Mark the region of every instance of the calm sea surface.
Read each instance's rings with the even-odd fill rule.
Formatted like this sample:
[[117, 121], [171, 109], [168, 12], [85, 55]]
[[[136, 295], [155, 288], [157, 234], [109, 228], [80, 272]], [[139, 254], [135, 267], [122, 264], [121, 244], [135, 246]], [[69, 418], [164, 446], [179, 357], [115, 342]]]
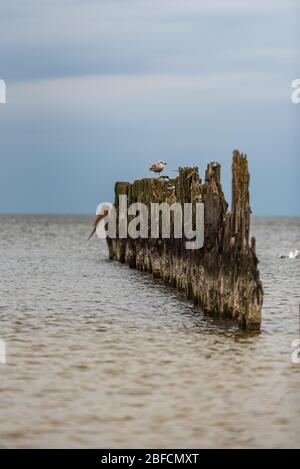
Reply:
[[265, 293], [262, 330], [260, 334], [241, 332], [230, 324], [207, 317], [175, 291], [149, 276], [107, 259], [106, 243], [96, 238], [86, 242], [92, 220], [88, 217], [0, 216], [0, 338], [6, 342], [7, 365], [0, 364], [0, 447], [158, 447], [300, 447], [300, 366], [291, 362], [291, 342], [299, 336], [298, 309], [300, 297], [300, 260], [278, 259], [277, 254], [300, 248], [300, 219], [255, 219], [253, 224]]

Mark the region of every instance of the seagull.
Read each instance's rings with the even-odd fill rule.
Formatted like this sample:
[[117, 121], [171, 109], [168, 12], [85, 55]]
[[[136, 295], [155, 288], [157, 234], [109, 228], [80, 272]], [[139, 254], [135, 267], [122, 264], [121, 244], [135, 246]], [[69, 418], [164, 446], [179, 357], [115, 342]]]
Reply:
[[96, 232], [98, 223], [109, 214], [110, 206], [109, 204], [100, 204], [97, 209], [96, 216], [93, 223], [93, 228], [88, 238], [88, 240], [90, 240], [94, 234]]
[[294, 250], [296, 251], [291, 251], [289, 254], [289, 259], [295, 259], [299, 258], [299, 254], [300, 254], [298, 250]]
[[93, 225], [93, 229], [88, 238], [88, 240], [90, 240], [96, 231], [98, 223], [108, 214], [108, 213], [107, 209], [103, 214], [97, 215], [96, 216]]
[[149, 168], [149, 171], [153, 171], [155, 173], [161, 173], [163, 170], [165, 165], [167, 165], [167, 163], [162, 160], [160, 160], [155, 163]]
[[281, 259], [287, 258], [292, 259], [298, 259], [300, 255], [300, 252], [297, 250], [293, 251], [290, 251], [288, 255], [279, 254], [277, 257]]

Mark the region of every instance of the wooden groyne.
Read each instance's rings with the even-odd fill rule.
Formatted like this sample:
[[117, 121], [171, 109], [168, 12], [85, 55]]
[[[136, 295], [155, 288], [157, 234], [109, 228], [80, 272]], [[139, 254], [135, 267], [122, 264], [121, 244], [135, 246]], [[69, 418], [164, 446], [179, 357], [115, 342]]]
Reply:
[[198, 168], [179, 168], [179, 175], [175, 179], [149, 178], [138, 180], [132, 183], [118, 182], [115, 186], [115, 207], [118, 208], [120, 195], [127, 195], [129, 205], [135, 202], [141, 202], [149, 206], [152, 202], [172, 204], [177, 201], [182, 205], [187, 202], [191, 203], [204, 202], [204, 243], [202, 248], [188, 251], [185, 244], [186, 239], [171, 238], [164, 238], [160, 235], [158, 239], [148, 238], [120, 238], [118, 232], [116, 238], [107, 238], [110, 258], [127, 264], [132, 268], [150, 272], [157, 278], [161, 278], [166, 284], [171, 285], [183, 292], [206, 312], [216, 316], [233, 319], [244, 329], [259, 329], [261, 322], [261, 312], [263, 300], [263, 291], [257, 267], [258, 262], [255, 250], [255, 238], [249, 240], [250, 226], [249, 175], [247, 158], [237, 150], [233, 151], [232, 169], [232, 204], [230, 212], [222, 190], [220, 179], [220, 165], [216, 163], [208, 164], [203, 183], [200, 178]]

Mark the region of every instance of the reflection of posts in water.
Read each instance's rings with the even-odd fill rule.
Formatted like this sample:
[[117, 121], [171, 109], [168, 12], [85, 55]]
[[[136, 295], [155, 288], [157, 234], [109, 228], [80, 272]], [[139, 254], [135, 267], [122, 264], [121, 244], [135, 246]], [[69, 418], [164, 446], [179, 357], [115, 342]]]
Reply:
[[6, 345], [4, 341], [0, 339], [0, 364], [6, 364]]
[[0, 79], [0, 104], [5, 104], [6, 102], [6, 85], [4, 80]]

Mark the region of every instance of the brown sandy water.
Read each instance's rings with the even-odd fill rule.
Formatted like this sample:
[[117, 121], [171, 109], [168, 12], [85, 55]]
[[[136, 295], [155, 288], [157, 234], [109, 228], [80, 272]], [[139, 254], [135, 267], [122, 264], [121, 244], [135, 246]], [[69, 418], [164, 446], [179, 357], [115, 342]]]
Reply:
[[207, 317], [175, 291], [154, 280], [150, 276], [108, 260], [105, 242], [95, 239], [87, 244], [86, 239], [91, 222], [90, 217], [0, 216], [0, 338], [6, 342], [7, 365], [0, 364], [0, 447], [158, 447], [300, 447], [300, 366], [291, 362], [291, 342], [298, 337], [298, 308], [300, 293], [300, 260], [278, 259], [277, 254], [300, 248], [300, 219], [256, 219], [253, 224], [265, 293], [262, 330], [260, 334], [240, 332], [230, 323]]

